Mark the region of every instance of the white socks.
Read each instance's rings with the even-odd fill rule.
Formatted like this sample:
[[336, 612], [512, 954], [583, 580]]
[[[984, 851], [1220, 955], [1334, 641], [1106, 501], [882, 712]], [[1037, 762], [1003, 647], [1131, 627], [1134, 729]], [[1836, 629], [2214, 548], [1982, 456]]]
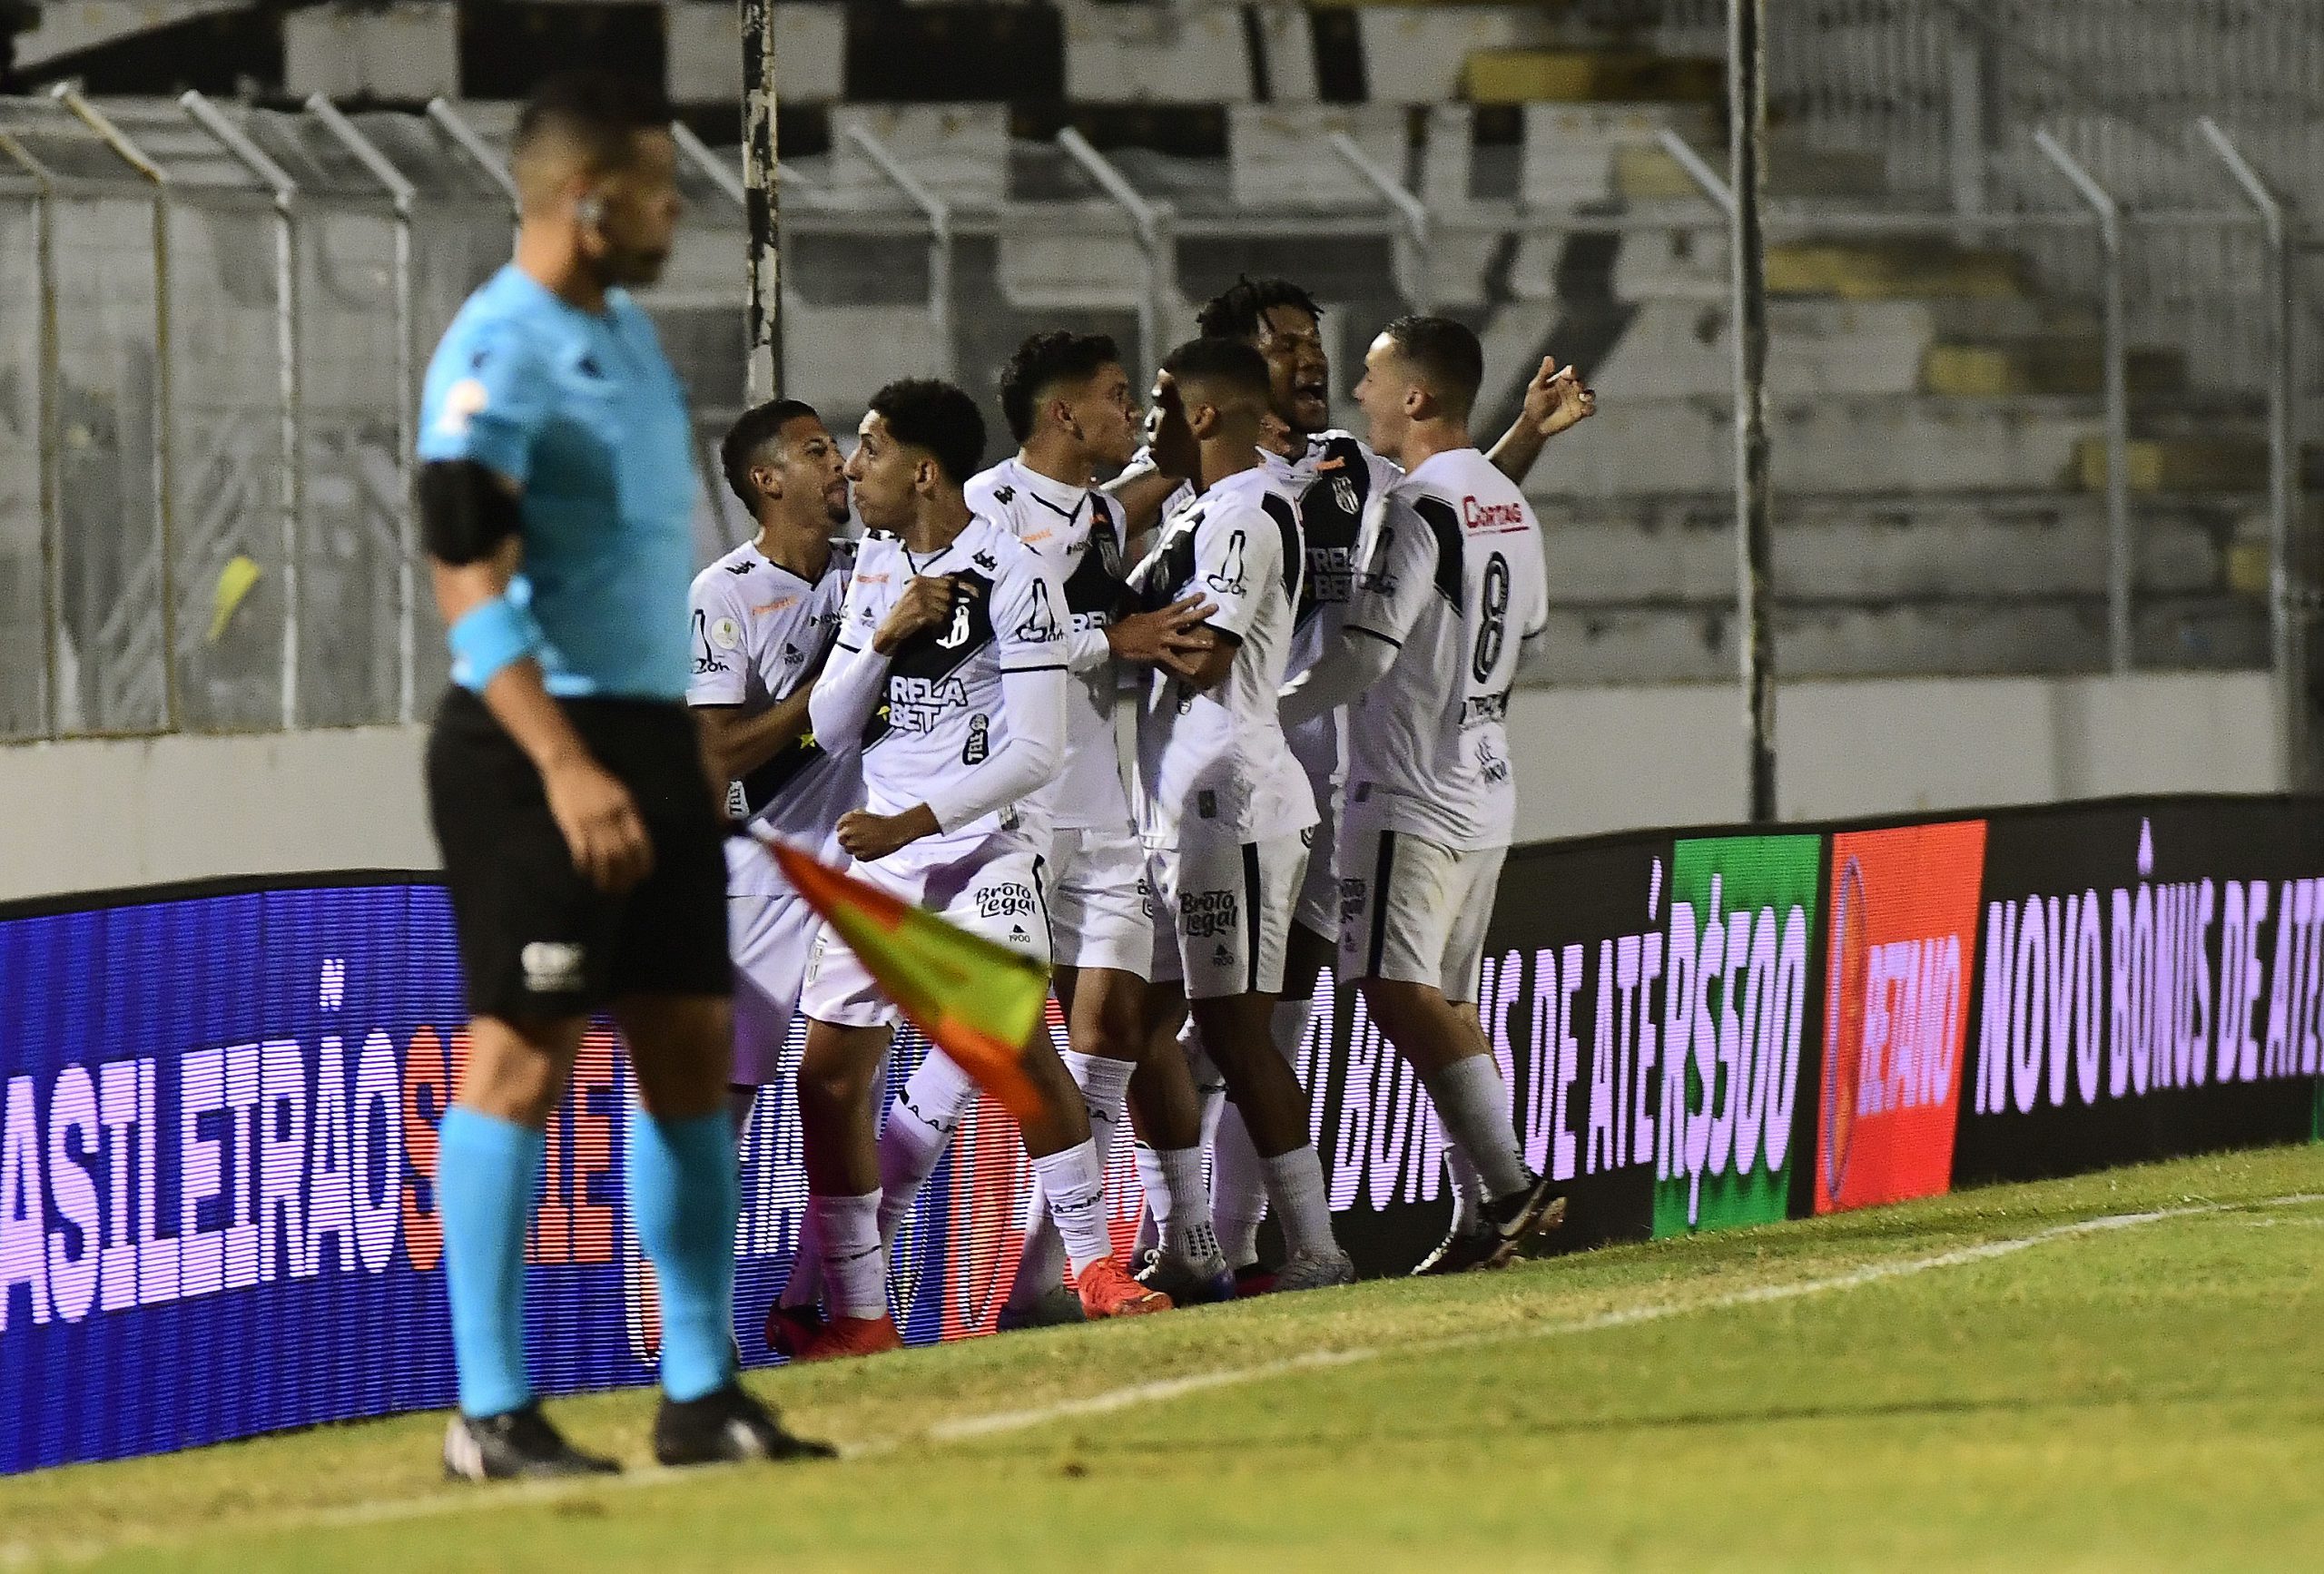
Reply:
[[1329, 1257], [1341, 1254], [1331, 1227], [1328, 1196], [1319, 1157], [1313, 1145], [1305, 1145], [1282, 1155], [1263, 1160], [1267, 1193], [1282, 1228], [1288, 1252]]
[[1473, 1233], [1481, 1226], [1484, 1198], [1482, 1183], [1473, 1166], [1457, 1142], [1447, 1139], [1443, 1156], [1452, 1198], [1452, 1232], [1463, 1235]]
[[[1125, 1126], [1124, 1110], [1134, 1064], [1067, 1050], [1060, 1057], [1085, 1101], [1102, 1176]], [[1038, 1185], [1029, 1195], [1025, 1221], [1024, 1244], [1007, 1304], [1026, 1311], [1061, 1283], [1066, 1256], [1063, 1242], [1051, 1218], [1047, 1192]]]
[[922, 1185], [937, 1166], [951, 1141], [960, 1120], [975, 1096], [975, 1085], [955, 1063], [932, 1047], [888, 1110], [878, 1149], [883, 1197], [880, 1205], [880, 1235], [883, 1245], [891, 1248], [902, 1221], [910, 1212]]
[[831, 1313], [838, 1317], [865, 1319], [883, 1317], [888, 1313], [886, 1278], [887, 1257], [879, 1235], [880, 1193], [853, 1195], [810, 1197], [810, 1214], [822, 1245], [822, 1259]]
[[1447, 1139], [1457, 1146], [1482, 1182], [1485, 1197], [1496, 1199], [1525, 1189], [1531, 1181], [1512, 1122], [1509, 1097], [1501, 1079], [1497, 1064], [1490, 1055], [1472, 1055], [1423, 1077]]
[[1238, 1108], [1229, 1101], [1221, 1114], [1213, 1147], [1212, 1206], [1221, 1249], [1231, 1267], [1243, 1267], [1257, 1261], [1257, 1233], [1267, 1210], [1265, 1170], [1253, 1145]]
[[1039, 1188], [1048, 1203], [1049, 1214], [1077, 1274], [1112, 1253], [1103, 1198], [1103, 1170], [1094, 1139], [1077, 1146], [1032, 1159]]
[[1160, 1227], [1160, 1245], [1165, 1252], [1194, 1264], [1205, 1264], [1220, 1254], [1220, 1243], [1215, 1229], [1210, 1197], [1204, 1182], [1201, 1150], [1193, 1148], [1150, 1150], [1167, 1205], [1157, 1208]]

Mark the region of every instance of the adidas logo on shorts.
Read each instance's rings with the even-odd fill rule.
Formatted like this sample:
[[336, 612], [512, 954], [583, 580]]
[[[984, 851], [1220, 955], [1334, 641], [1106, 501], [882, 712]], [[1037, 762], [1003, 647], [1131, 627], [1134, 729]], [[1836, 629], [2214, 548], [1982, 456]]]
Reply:
[[1231, 966], [1234, 959], [1231, 951], [1225, 946], [1221, 944], [1215, 949], [1213, 960], [1215, 965], [1222, 967]]

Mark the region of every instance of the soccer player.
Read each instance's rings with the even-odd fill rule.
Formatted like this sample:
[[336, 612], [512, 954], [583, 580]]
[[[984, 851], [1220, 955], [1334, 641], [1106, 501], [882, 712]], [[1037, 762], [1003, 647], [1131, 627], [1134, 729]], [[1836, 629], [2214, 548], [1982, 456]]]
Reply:
[[[1169, 918], [1172, 931], [1156, 946], [1154, 981], [1147, 994], [1148, 1092], [1141, 1092], [1141, 1116], [1166, 1115], [1184, 1143], [1199, 1139], [1198, 1119], [1187, 1132], [1195, 1091], [1173, 1041], [1189, 1009], [1246, 1121], [1291, 1254], [1275, 1287], [1296, 1290], [1352, 1282], [1354, 1268], [1333, 1237], [1321, 1165], [1309, 1137], [1306, 1094], [1269, 1038], [1291, 918], [1317, 809], [1286, 743], [1276, 709], [1305, 559], [1295, 502], [1261, 463], [1256, 443], [1268, 404], [1267, 365], [1256, 349], [1233, 339], [1191, 340], [1168, 358], [1165, 423], [1179, 423], [1197, 453], [1193, 497], [1171, 513], [1129, 585], [1151, 606], [1201, 592], [1219, 605], [1206, 625], [1219, 639], [1188, 675], [1156, 673], [1141, 703], [1138, 736], [1144, 833], [1157, 912]], [[1151, 1136], [1158, 1165], [1147, 1176], [1165, 1257], [1177, 1273], [1213, 1279], [1226, 1271], [1200, 1192], [1199, 1154], [1182, 1170], [1185, 1149]]]
[[[1321, 331], [1322, 310], [1305, 289], [1286, 279], [1245, 277], [1204, 306], [1198, 321], [1205, 335], [1244, 339], [1260, 351], [1269, 367], [1271, 418], [1261, 434], [1262, 459], [1298, 500], [1307, 559], [1287, 674], [1295, 678], [1337, 654], [1365, 510], [1403, 473], [1396, 464], [1352, 434], [1329, 428], [1330, 365]], [[1326, 711], [1286, 729], [1294, 753], [1306, 772], [1320, 817], [1287, 944], [1284, 993], [1270, 1026], [1278, 1050], [1295, 1064], [1308, 1027], [1315, 979], [1334, 960], [1340, 924], [1335, 847], [1343, 754], [1338, 713]], [[1217, 1117], [1214, 1188], [1216, 1224], [1223, 1246], [1247, 1288], [1264, 1288], [1267, 1276], [1256, 1267], [1256, 1232], [1265, 1211], [1264, 1192], [1240, 1113], [1231, 1103]], [[1550, 439], [1591, 412], [1595, 399], [1572, 370], [1546, 357], [1524, 391], [1519, 414], [1489, 457], [1512, 481], [1521, 483]], [[1137, 466], [1113, 487], [1128, 517], [1144, 518], [1177, 484], [1186, 462], [1157, 450], [1152, 466]], [[1457, 1149], [1449, 1159], [1464, 1220], [1473, 1210], [1476, 1193]]]
[[468, 298], [428, 369], [420, 422], [419, 507], [454, 661], [428, 752], [428, 800], [454, 913], [470, 1012], [469, 1058], [440, 1129], [437, 1181], [460, 1401], [443, 1449], [447, 1473], [467, 1479], [594, 1473], [615, 1467], [569, 1446], [541, 1412], [525, 1366], [524, 1254], [543, 1165], [545, 1123], [559, 1105], [589, 1014], [609, 1005], [632, 1055], [639, 1096], [625, 1139], [626, 1197], [661, 1294], [661, 1407], [653, 1431], [655, 1458], [667, 1465], [829, 1451], [793, 1438], [739, 1386], [731, 1352], [737, 1174], [725, 1084], [732, 1051], [720, 819], [685, 694], [689, 674], [684, 617], [694, 487], [684, 396], [645, 315], [623, 289], [659, 276], [680, 209], [667, 115], [617, 78], [579, 75], [547, 84], [521, 113], [512, 158], [522, 209], [514, 260]]
[[[1110, 337], [1056, 331], [1029, 337], [1003, 369], [999, 395], [1019, 451], [971, 480], [965, 496], [975, 513], [1003, 525], [1048, 560], [1062, 583], [1071, 623], [1067, 637], [1070, 684], [1065, 766], [1050, 791], [1052, 841], [1046, 865], [1057, 999], [1068, 1020], [1067, 1066], [1085, 1099], [1102, 1159], [1110, 1159], [1141, 1042], [1141, 1005], [1154, 946], [1144, 855], [1124, 788], [1114, 719], [1122, 663], [1186, 674], [1216, 640], [1201, 625], [1217, 607], [1198, 592], [1157, 611], [1131, 611], [1124, 581], [1123, 538], [1118, 506], [1088, 484], [1096, 475], [1118, 473], [1134, 454], [1137, 427], [1129, 379]], [[1037, 1187], [1028, 1217], [1025, 1247], [999, 1324], [1005, 1329], [1078, 1318], [1078, 1301], [1059, 1295], [1063, 1246]], [[884, 1144], [900, 1135], [915, 1143], [931, 1170], [940, 1148], [902, 1107], [891, 1111]], [[938, 1106], [913, 1087], [905, 1104], [924, 1117]]]
[[[812, 406], [782, 398], [745, 411], [723, 439], [724, 478], [759, 524], [755, 539], [719, 558], [694, 578], [691, 591], [693, 675], [686, 695], [705, 734], [714, 781], [727, 783], [727, 811], [737, 821], [835, 859], [837, 821], [862, 802], [855, 751], [823, 749], [809, 726], [808, 698], [836, 638], [857, 545], [832, 536], [849, 518], [848, 486], [838, 445]], [[727, 841], [727, 929], [735, 991], [733, 1103], [737, 1127], [746, 1123], [757, 1088], [775, 1083], [818, 920], [759, 846], [743, 837]]]
[[[984, 423], [970, 396], [949, 384], [906, 379], [875, 394], [847, 470], [865, 526], [891, 535], [860, 557], [837, 646], [809, 702], [813, 730], [824, 740], [860, 739], [867, 806], [841, 819], [837, 834], [860, 875], [966, 928], [1047, 960], [1049, 939], [1041, 862], [1049, 843], [1043, 790], [1063, 763], [1068, 700], [1065, 588], [1037, 551], [970, 510], [961, 489], [980, 467]], [[880, 1225], [882, 1165], [871, 1102], [895, 1017], [861, 962], [826, 925], [810, 962], [801, 1008], [810, 1021], [799, 1086], [811, 1205], [831, 1318], [791, 1348], [803, 1360], [862, 1354], [897, 1347]], [[1102, 1199], [1102, 1169], [1084, 1104], [1042, 1025], [1025, 1047], [1024, 1069], [1042, 1095], [1043, 1109], [1023, 1130], [1037, 1177], [1073, 1265], [1085, 1312], [1094, 1318], [1167, 1310], [1168, 1300], [1140, 1286], [1111, 1253]]]
[[1475, 1008], [1484, 935], [1513, 824], [1515, 792], [1504, 723], [1514, 675], [1547, 625], [1541, 530], [1520, 490], [1472, 444], [1467, 425], [1482, 378], [1482, 349], [1472, 330], [1450, 318], [1414, 316], [1393, 321], [1373, 342], [1356, 393], [1376, 448], [1407, 470], [1391, 490], [1346, 615], [1347, 651], [1288, 687], [1282, 710], [1291, 726], [1347, 705], [1348, 787], [1337, 847], [1343, 900], [1337, 975], [1359, 989], [1372, 1018], [1424, 1082], [1442, 1125], [1481, 1186], [1481, 1205], [1415, 1272], [1429, 1274], [1502, 1265], [1534, 1231], [1563, 1215], [1548, 1179], [1528, 1172], [1504, 1088]]

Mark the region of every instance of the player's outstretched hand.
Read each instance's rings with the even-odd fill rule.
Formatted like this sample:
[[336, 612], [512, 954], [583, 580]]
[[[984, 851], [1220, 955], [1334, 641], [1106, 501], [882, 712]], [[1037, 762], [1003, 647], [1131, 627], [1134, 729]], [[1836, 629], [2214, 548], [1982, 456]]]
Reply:
[[1553, 357], [1545, 357], [1541, 368], [1525, 390], [1523, 408], [1526, 418], [1533, 422], [1543, 438], [1552, 438], [1595, 413], [1595, 392], [1584, 385], [1576, 369], [1570, 366], [1561, 369]]
[[618, 895], [636, 886], [652, 871], [653, 854], [647, 830], [626, 787], [586, 755], [553, 768], [544, 774], [544, 789], [550, 812], [566, 841], [576, 870], [598, 890]]
[[1187, 676], [1203, 654], [1216, 646], [1216, 635], [1202, 625], [1218, 610], [1216, 604], [1197, 593], [1155, 611], [1129, 615], [1108, 626], [1106, 636], [1115, 658], [1141, 665], [1162, 667], [1178, 676]]
[[[941, 624], [950, 614], [955, 581], [949, 575], [916, 575], [894, 603], [874, 635], [873, 646], [881, 655], [892, 654], [898, 646], [916, 634]], [[969, 585], [972, 595], [976, 586]]]
[[877, 861], [921, 838], [937, 833], [940, 828], [932, 812], [923, 804], [897, 815], [880, 815], [862, 809], [850, 812], [840, 819], [835, 829], [840, 844], [853, 859], [867, 862]]

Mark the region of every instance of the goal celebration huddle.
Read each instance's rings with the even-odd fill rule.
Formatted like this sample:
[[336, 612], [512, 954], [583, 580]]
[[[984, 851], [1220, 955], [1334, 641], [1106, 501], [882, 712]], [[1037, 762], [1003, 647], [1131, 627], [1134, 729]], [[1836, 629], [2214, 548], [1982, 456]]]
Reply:
[[[793, 398], [745, 410], [722, 443], [724, 480], [757, 525], [754, 539], [694, 572], [690, 419], [681, 387], [628, 289], [658, 277], [680, 212], [668, 120], [624, 84], [586, 76], [548, 85], [526, 108], [513, 153], [522, 212], [515, 258], [468, 300], [429, 364], [420, 420], [419, 505], [454, 667], [428, 753], [428, 788], [472, 1016], [469, 1060], [441, 1130], [438, 1182], [460, 1394], [444, 1464], [472, 1479], [612, 1470], [563, 1440], [527, 1378], [522, 1264], [549, 1115], [591, 1015], [612, 1014], [637, 1071], [624, 1179], [661, 1309], [656, 1458], [667, 1465], [815, 1454], [737, 1382], [734, 1319], [764, 1317], [769, 1344], [799, 1362], [868, 1356], [899, 1347], [888, 1286], [891, 1245], [978, 1089], [940, 1048], [880, 1107], [897, 1009], [862, 959], [794, 891], [759, 839], [781, 841], [1049, 969], [1065, 1038], [1038, 1028], [1018, 1058], [1035, 1097], [1020, 1126], [1036, 1182], [1004, 1330], [1347, 1284], [1296, 1062], [1315, 976], [1330, 966], [1421, 1078], [1444, 1136], [1456, 1215], [1423, 1274], [1492, 1268], [1562, 1218], [1563, 1199], [1528, 1166], [1475, 1008], [1483, 937], [1515, 812], [1508, 699], [1548, 619], [1540, 529], [1519, 486], [1548, 441], [1593, 411], [1580, 378], [1545, 359], [1489, 452], [1470, 430], [1486, 370], [1477, 336], [1449, 317], [1403, 316], [1373, 337], [1354, 391], [1367, 430], [1331, 430], [1322, 311], [1289, 280], [1243, 278], [1206, 304], [1142, 400], [1116, 344], [1099, 334], [1039, 332], [1009, 357], [996, 389], [1014, 449], [997, 461], [975, 397], [936, 379], [890, 381], [847, 437]], [[734, 1306], [735, 1124], [783, 1078], [795, 1078], [809, 1205], [797, 1262], [776, 1305]], [[1108, 1155], [1132, 1141], [1147, 1225], [1134, 1262], [1117, 1257], [1106, 1225]], [[1259, 1262], [1259, 1223], [1273, 1215], [1285, 1255]]]

